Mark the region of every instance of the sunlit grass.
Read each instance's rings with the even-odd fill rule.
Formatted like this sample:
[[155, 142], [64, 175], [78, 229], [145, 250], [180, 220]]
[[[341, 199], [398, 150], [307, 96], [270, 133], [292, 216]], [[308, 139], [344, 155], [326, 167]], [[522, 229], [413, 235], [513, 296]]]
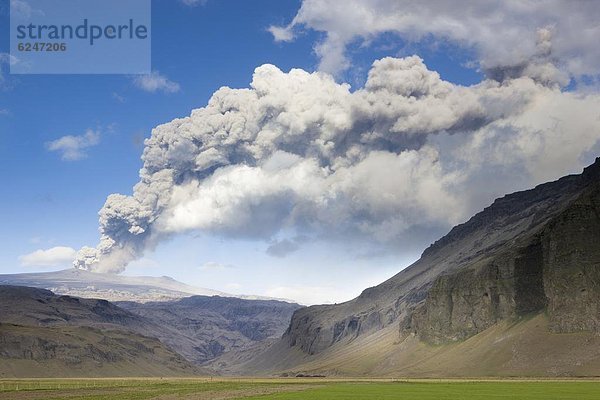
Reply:
[[401, 383], [341, 383], [333, 384], [300, 392], [283, 393], [256, 397], [247, 397], [247, 399], [276, 400], [301, 400], [321, 399], [325, 400], [358, 399], [378, 399], [433, 400], [460, 400], [464, 399], [475, 400], [511, 399], [520, 400], [585, 400], [600, 399], [600, 383], [596, 382], [462, 382], [442, 383], [405, 382]]
[[600, 398], [600, 381], [589, 380], [541, 381], [519, 381], [409, 380], [369, 380], [293, 378], [283, 379], [198, 378], [194, 379], [52, 379], [0, 380], [0, 399], [89, 400], [141, 400], [157, 398], [192, 399], [259, 399], [263, 400], [360, 399], [413, 399], [417, 400], [452, 399], [492, 399], [539, 400], [543, 399], [588, 400]]

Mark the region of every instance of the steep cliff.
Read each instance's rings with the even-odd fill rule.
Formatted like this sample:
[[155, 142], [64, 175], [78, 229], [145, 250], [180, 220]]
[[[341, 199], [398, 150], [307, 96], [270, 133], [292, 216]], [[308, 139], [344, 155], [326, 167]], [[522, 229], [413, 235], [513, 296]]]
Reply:
[[548, 332], [600, 332], [600, 158], [594, 163], [581, 174], [564, 177], [557, 181], [540, 185], [533, 189], [504, 196], [463, 224], [456, 226], [446, 235], [428, 248], [417, 262], [382, 284], [365, 290], [358, 298], [342, 304], [315, 306], [297, 310], [282, 340], [260, 355], [246, 367], [263, 369], [266, 360], [283, 359], [288, 361], [279, 364], [280, 369], [291, 368], [312, 359], [318, 359], [320, 354], [343, 353], [345, 347], [374, 338], [381, 332], [393, 332], [397, 343], [413, 337], [425, 344], [445, 344], [459, 342], [485, 331], [504, 320], [518, 320], [545, 312]]
[[[410, 329], [422, 339], [437, 344], [451, 341], [462, 340], [486, 329], [503, 319], [545, 311], [549, 319], [549, 329], [554, 332], [600, 331], [599, 317], [600, 291], [600, 163], [596, 163], [577, 177], [576, 194], [541, 224], [535, 226], [525, 231], [511, 243], [504, 244], [503, 251], [491, 253], [489, 257], [478, 262], [466, 264], [462, 269], [445, 273], [434, 281], [424, 302], [418, 306], [412, 316]], [[554, 190], [562, 189], [553, 185]]]

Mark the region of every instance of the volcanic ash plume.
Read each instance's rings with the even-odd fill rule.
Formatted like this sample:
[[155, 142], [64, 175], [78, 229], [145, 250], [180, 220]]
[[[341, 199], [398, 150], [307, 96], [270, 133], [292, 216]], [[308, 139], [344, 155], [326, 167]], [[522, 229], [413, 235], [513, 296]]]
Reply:
[[[105, 272], [121, 272], [127, 264], [170, 235], [187, 231], [200, 231], [212, 234], [269, 241], [281, 234], [311, 236], [329, 241], [353, 237], [393, 246], [411, 236], [415, 230], [451, 226], [494, 197], [513, 188], [568, 173], [598, 141], [599, 121], [588, 116], [597, 114], [599, 98], [561, 92], [559, 83], [524, 72], [497, 80], [490, 79], [468, 88], [443, 81], [437, 73], [427, 69], [420, 57], [386, 58], [374, 62], [363, 88], [352, 92], [348, 84], [338, 84], [330, 75], [320, 72], [310, 73], [295, 69], [286, 74], [270, 64], [256, 69], [249, 89], [222, 88], [214, 93], [207, 106], [193, 111], [190, 116], [156, 127], [145, 143], [140, 181], [134, 188], [132, 196], [111, 194], [99, 214], [101, 239], [97, 248], [82, 247], [74, 264], [77, 268]], [[492, 177], [498, 181], [492, 190], [479, 184]], [[545, 117], [551, 112], [555, 120]]]

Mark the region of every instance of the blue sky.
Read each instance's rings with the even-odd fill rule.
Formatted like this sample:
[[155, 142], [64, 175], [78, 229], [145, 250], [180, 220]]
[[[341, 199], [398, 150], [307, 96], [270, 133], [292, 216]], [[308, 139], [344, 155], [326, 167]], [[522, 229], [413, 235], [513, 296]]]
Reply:
[[[148, 137], [154, 126], [188, 114], [193, 109], [204, 105], [212, 93], [222, 85], [247, 86], [254, 68], [266, 61], [309, 68], [315, 62], [310, 56], [310, 47], [291, 51], [273, 43], [265, 28], [269, 23], [289, 16], [295, 5], [274, 1], [262, 11], [246, 6], [247, 2], [238, 2], [235, 7], [239, 12], [232, 15], [230, 6], [217, 1], [195, 9], [172, 1], [155, 1], [153, 5], [153, 67], [182, 86], [178, 93], [149, 93], [135, 87], [128, 76], [96, 75], [20, 75], [7, 77], [12, 87], [3, 91], [0, 107], [10, 112], [0, 120], [3, 142], [0, 148], [2, 161], [2, 179], [12, 188], [3, 199], [3, 210], [11, 210], [6, 216], [9, 247], [15, 249], [15, 254], [2, 260], [3, 268], [17, 270], [15, 256], [27, 247], [27, 238], [36, 237], [77, 246], [96, 240], [97, 213], [109, 192], [129, 193], [137, 180], [143, 138]], [[62, 136], [83, 134], [87, 129], [100, 130], [101, 143], [90, 150], [87, 158], [74, 162], [61, 161], [59, 154], [46, 151], [45, 144]], [[8, 51], [8, 38], [5, 30], [2, 42], [2, 51]], [[3, 14], [2, 26], [6, 26], [8, 16]], [[28, 222], [23, 224], [24, 215]]]
[[[63, 266], [22, 266], [19, 257], [39, 249], [66, 246], [77, 249], [85, 245], [95, 246], [98, 239], [98, 212], [111, 192], [131, 195], [133, 185], [137, 182], [143, 143], [155, 126], [189, 114], [191, 110], [205, 105], [215, 90], [222, 86], [237, 88], [248, 87], [256, 66], [271, 62], [285, 72], [295, 67], [314, 72], [321, 62], [314, 50], [315, 43], [324, 40], [325, 33], [307, 26], [299, 30], [292, 42], [276, 42], [267, 28], [272, 25], [287, 25], [302, 6], [300, 1], [211, 1], [191, 7], [177, 0], [154, 0], [152, 4], [152, 69], [178, 85], [178, 90], [149, 92], [135, 85], [133, 77], [118, 75], [8, 75], [6, 62], [2, 66], [4, 79], [0, 95], [0, 177], [4, 187], [0, 199], [1, 240], [0, 273], [59, 269]], [[184, 233], [163, 242], [128, 269], [126, 274], [169, 275], [188, 283], [229, 292], [297, 296], [304, 302], [348, 299], [359, 293], [362, 288], [375, 284], [392, 275], [418, 257], [426, 243], [409, 251], [362, 258], [346, 252], [343, 245], [310, 243], [299, 252], [284, 258], [272, 257], [265, 253], [268, 243], [249, 239], [239, 240], [197, 231]], [[483, 80], [483, 73], [467, 64], [478, 58], [472, 48], [445, 41], [440, 43], [426, 40], [408, 44], [397, 34], [376, 35], [367, 45], [359, 41], [349, 43], [346, 49], [353, 65], [336, 76], [338, 82], [348, 82], [355, 88], [364, 84], [370, 64], [380, 57], [418, 54], [430, 70], [437, 71], [443, 79], [458, 85], [472, 85]], [[62, 160], [60, 152], [48, 151], [48, 143], [66, 135], [80, 136], [89, 130], [99, 133], [99, 143], [83, 150], [84, 154], [78, 160]], [[0, 54], [9, 52], [7, 0], [0, 0], [1, 10]], [[316, 295], [302, 297], [302, 291], [313, 291]]]
[[[188, 115], [192, 109], [204, 106], [214, 91], [222, 86], [247, 87], [255, 67], [270, 62], [285, 70], [292, 68], [315, 69], [317, 61], [313, 53], [311, 34], [291, 45], [276, 44], [265, 28], [290, 19], [299, 6], [297, 1], [260, 1], [260, 7], [245, 1], [213, 1], [194, 8], [169, 0], [152, 2], [152, 67], [182, 87], [177, 93], [149, 93], [135, 87], [129, 76], [97, 75], [7, 75], [10, 87], [0, 92], [0, 109], [7, 109], [9, 114], [0, 116], [0, 133], [2, 137], [0, 148], [0, 176], [6, 188], [0, 202], [2, 225], [0, 232], [3, 248], [0, 258], [0, 273], [13, 273], [60, 268], [21, 267], [18, 258], [37, 249], [58, 246], [79, 247], [97, 242], [97, 213], [110, 193], [130, 193], [138, 178], [143, 141], [156, 125]], [[226, 291], [250, 292], [261, 287], [244, 287], [243, 276], [232, 280], [230, 270], [208, 271], [198, 267], [212, 261], [251, 271], [260, 263], [273, 264], [266, 273], [280, 272], [283, 281], [294, 281], [293, 267], [281, 269], [281, 260], [264, 256], [264, 244], [242, 242], [221, 244], [222, 240], [187, 236], [166, 244], [151, 261], [131, 270], [132, 274], [170, 275], [189, 282], [191, 270], [193, 283]], [[75, 161], [63, 161], [58, 153], [47, 151], [45, 144], [65, 135], [81, 135], [88, 129], [98, 130], [101, 136], [100, 143], [87, 151], [87, 158]], [[4, 11], [0, 24], [4, 26], [0, 51], [8, 52], [8, 15]], [[375, 276], [379, 279], [396, 270], [394, 266]], [[247, 265], [247, 252], [253, 255], [251, 265]], [[2, 0], [5, 11], [8, 0]]]

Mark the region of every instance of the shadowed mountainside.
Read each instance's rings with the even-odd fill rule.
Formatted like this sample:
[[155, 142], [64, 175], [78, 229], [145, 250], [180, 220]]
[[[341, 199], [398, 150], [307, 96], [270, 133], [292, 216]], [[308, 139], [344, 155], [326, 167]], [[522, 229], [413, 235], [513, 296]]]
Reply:
[[[122, 302], [118, 306], [105, 300], [79, 298], [68, 296], [58, 296], [47, 290], [34, 288], [13, 286], [0, 286], [0, 357], [6, 358], [5, 367], [10, 369], [29, 360], [33, 372], [39, 363], [77, 359], [78, 363], [93, 362], [88, 368], [91, 375], [112, 371], [122, 361], [137, 363], [139, 357], [145, 360], [140, 365], [147, 369], [131, 368], [129, 375], [152, 373], [152, 362], [144, 358], [147, 346], [140, 343], [151, 342], [154, 347], [158, 346], [184, 366], [191, 367], [188, 362], [200, 365], [228, 351], [235, 350], [240, 351], [253, 347], [263, 341], [281, 337], [298, 305], [274, 300], [248, 300], [224, 297], [193, 296], [176, 301], [148, 303]], [[169, 375], [179, 375], [188, 373], [183, 367], [169, 374], [169, 368], [173, 367], [168, 360], [156, 360], [166, 370], [156, 369], [156, 374]], [[66, 366], [65, 376], [77, 375], [76, 371], [66, 371], [77, 366], [73, 363]], [[192, 367], [190, 373], [207, 371]], [[9, 376], [11, 372], [0, 370]], [[44, 376], [43, 367], [39, 374]], [[127, 374], [125, 370], [119, 373]]]
[[201, 364], [227, 352], [245, 350], [267, 339], [280, 338], [289, 324], [292, 315], [300, 306], [296, 304], [273, 300], [251, 300], [214, 296], [193, 296], [178, 301], [149, 303], [119, 302], [119, 306], [166, 329], [149, 333], [162, 341], [196, 364]]
[[0, 377], [107, 376], [177, 376], [207, 373], [192, 365], [182, 357], [162, 344], [159, 340], [137, 333], [131, 327], [143, 329], [150, 325], [147, 321], [104, 300], [82, 299], [66, 296], [58, 296], [47, 290], [26, 287], [0, 286]]

